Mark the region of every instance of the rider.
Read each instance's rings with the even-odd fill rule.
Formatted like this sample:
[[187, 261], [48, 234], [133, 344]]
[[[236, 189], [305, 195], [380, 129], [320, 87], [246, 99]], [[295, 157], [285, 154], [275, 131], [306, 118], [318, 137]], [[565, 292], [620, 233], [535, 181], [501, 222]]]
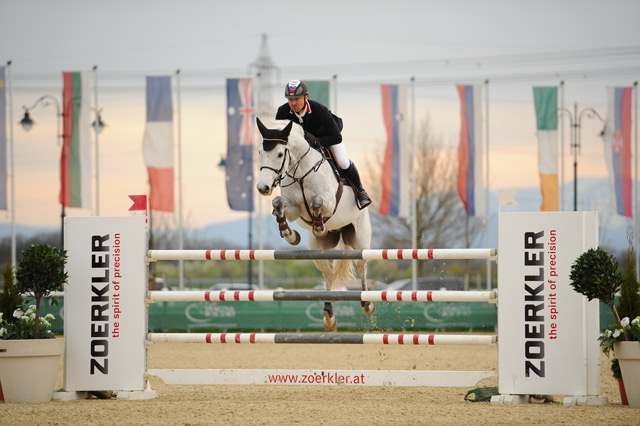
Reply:
[[[279, 107], [275, 119], [291, 120], [301, 125], [305, 131], [305, 138], [313, 148], [325, 147], [330, 149], [339, 167], [344, 175], [350, 182], [356, 191], [356, 201], [360, 209], [367, 207], [372, 202], [362, 185], [360, 177], [355, 165], [349, 158], [341, 134], [341, 119], [335, 117], [327, 107], [315, 101], [309, 99], [308, 88], [305, 82], [298, 80], [292, 80], [285, 86], [285, 97], [289, 102]], [[340, 127], [337, 123], [336, 119], [340, 121]]]

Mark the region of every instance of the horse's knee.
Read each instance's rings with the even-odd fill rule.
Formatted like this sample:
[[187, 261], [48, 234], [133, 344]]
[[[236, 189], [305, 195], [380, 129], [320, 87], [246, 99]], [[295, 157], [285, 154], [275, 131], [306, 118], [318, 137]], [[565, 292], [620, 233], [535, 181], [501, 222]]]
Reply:
[[323, 198], [319, 195], [317, 195], [312, 198], [310, 205], [310, 209], [315, 212], [319, 211], [322, 207], [324, 203]]

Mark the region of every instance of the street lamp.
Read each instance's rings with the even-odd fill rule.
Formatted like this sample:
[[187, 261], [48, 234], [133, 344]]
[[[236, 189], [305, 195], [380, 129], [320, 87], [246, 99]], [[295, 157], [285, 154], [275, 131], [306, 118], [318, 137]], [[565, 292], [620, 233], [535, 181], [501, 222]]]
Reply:
[[580, 147], [581, 135], [580, 131], [582, 118], [586, 115], [588, 118], [592, 118], [596, 117], [604, 123], [605, 121], [598, 113], [597, 111], [589, 107], [583, 109], [578, 112], [578, 107], [577, 102], [574, 105], [574, 109], [573, 114], [568, 108], [560, 108], [559, 112], [567, 115], [569, 119], [569, 123], [571, 128], [571, 139], [570, 146], [572, 150], [574, 158], [574, 211], [577, 211], [577, 160], [578, 152]]
[[[50, 95], [43, 95], [29, 108], [23, 106], [25, 113], [22, 119], [19, 123], [25, 131], [29, 132], [35, 123], [30, 116], [29, 111], [33, 109], [40, 104], [44, 107], [48, 107], [52, 102], [56, 108], [57, 120], [56, 118], [57, 128], [56, 138], [59, 146], [62, 138], [61, 127], [62, 116], [61, 111], [60, 102], [54, 97]], [[62, 203], [61, 220], [61, 248], [64, 248], [64, 228], [65, 208], [64, 203]]]

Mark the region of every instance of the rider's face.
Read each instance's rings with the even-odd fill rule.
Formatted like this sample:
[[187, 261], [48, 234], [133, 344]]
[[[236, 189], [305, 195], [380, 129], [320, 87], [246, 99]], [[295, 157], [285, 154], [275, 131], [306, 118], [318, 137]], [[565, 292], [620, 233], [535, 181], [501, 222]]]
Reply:
[[301, 113], [304, 108], [306, 103], [306, 99], [307, 95], [296, 98], [288, 98], [288, 103], [291, 110], [297, 113]]

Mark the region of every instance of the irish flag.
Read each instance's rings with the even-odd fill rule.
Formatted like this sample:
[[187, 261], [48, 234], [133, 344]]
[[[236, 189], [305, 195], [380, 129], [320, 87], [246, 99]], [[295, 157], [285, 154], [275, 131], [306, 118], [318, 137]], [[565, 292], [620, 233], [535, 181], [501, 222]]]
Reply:
[[558, 125], [558, 92], [557, 87], [533, 87], [537, 127], [538, 143], [538, 163], [541, 186], [542, 200], [541, 211], [559, 211], [558, 192], [558, 133], [557, 129]]
[[63, 143], [60, 168], [61, 180], [60, 203], [66, 207], [91, 208], [92, 202], [91, 181], [92, 177], [91, 164], [91, 137], [90, 132], [91, 128], [90, 117], [90, 72], [63, 72]]

